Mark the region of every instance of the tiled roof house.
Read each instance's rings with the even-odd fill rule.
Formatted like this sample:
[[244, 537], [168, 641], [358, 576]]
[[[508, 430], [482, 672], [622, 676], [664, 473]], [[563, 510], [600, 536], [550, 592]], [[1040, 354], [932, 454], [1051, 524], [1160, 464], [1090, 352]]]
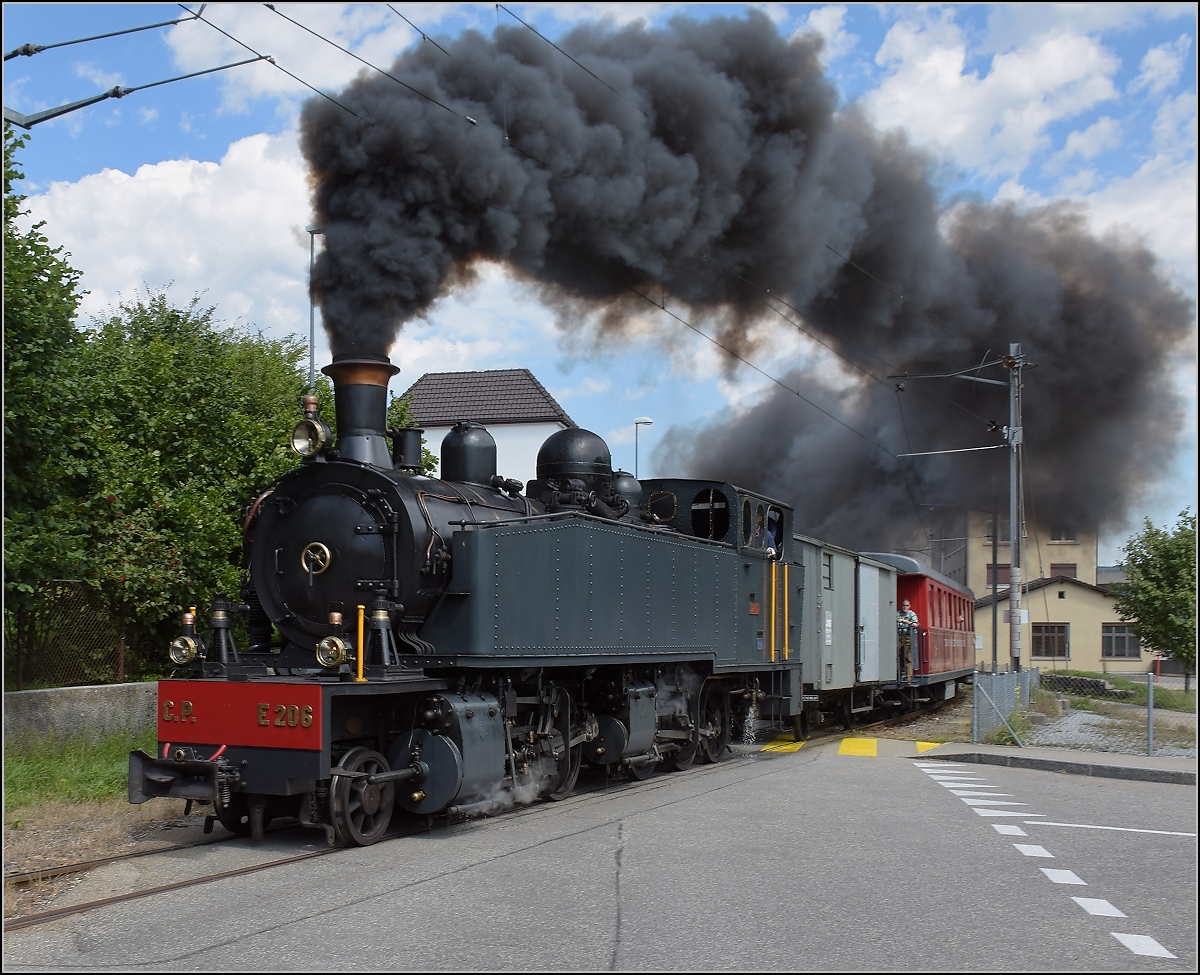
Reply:
[[545, 439], [555, 432], [577, 426], [545, 387], [526, 368], [463, 372], [427, 373], [401, 394], [401, 398], [412, 397], [410, 414], [424, 431], [425, 445], [440, 459], [441, 440], [459, 421], [470, 420], [483, 424], [497, 443], [497, 473], [527, 482], [535, 477], [537, 453]]

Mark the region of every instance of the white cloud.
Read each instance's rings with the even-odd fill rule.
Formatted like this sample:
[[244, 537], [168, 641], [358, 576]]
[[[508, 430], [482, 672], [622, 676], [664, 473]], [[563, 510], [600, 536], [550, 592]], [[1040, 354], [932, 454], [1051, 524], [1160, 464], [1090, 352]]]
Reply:
[[75, 72], [76, 76], [92, 82], [101, 90], [109, 90], [121, 83], [121, 74], [117, 72], [106, 72], [89, 62], [82, 62], [75, 65]]
[[875, 59], [890, 72], [880, 86], [863, 98], [864, 105], [879, 128], [904, 128], [917, 143], [946, 152], [956, 163], [992, 177], [1021, 174], [1035, 154], [1049, 147], [1048, 126], [1118, 97], [1111, 79], [1120, 63], [1093, 38], [1060, 32], [1028, 39], [1023, 46], [995, 55], [985, 75], [966, 68], [969, 54], [964, 36], [956, 24], [946, 19], [929, 25], [907, 20], [892, 26]]
[[830, 5], [815, 9], [808, 15], [803, 28], [794, 33], [805, 31], [815, 31], [823, 37], [825, 44], [823, 60], [826, 64], [844, 56], [853, 50], [859, 41], [858, 36], [846, 30], [845, 23], [848, 8], [842, 5]]
[[46, 191], [27, 200], [33, 220], [46, 220], [54, 239], [70, 253], [69, 262], [83, 273], [82, 286], [89, 291], [80, 308], [85, 320], [142, 291], [170, 286], [171, 299], [180, 304], [201, 292], [206, 303], [216, 303], [221, 319], [253, 324], [274, 335], [307, 333], [307, 235], [302, 232], [309, 213], [307, 174], [295, 147], [295, 133], [280, 137], [257, 135], [233, 143], [220, 163], [174, 160], [140, 167], [133, 177], [110, 168], [74, 183], [53, 183]]
[[1147, 90], [1152, 94], [1160, 93], [1175, 82], [1180, 77], [1187, 54], [1193, 44], [1189, 35], [1181, 35], [1176, 41], [1155, 47], [1148, 51], [1141, 62], [1140, 73], [1130, 86], [1131, 91]]
[[1102, 152], [1119, 144], [1121, 129], [1120, 124], [1114, 119], [1108, 116], [1104, 116], [1085, 129], [1072, 132], [1067, 138], [1063, 149], [1053, 155], [1046, 163], [1046, 170], [1059, 173], [1074, 158], [1093, 159]]
[[1153, 128], [1154, 146], [1157, 151], [1178, 158], [1194, 157], [1197, 139], [1197, 100], [1195, 92], [1188, 92], [1164, 101], [1157, 112]]
[[[276, 4], [277, 14], [260, 4], [210, 4], [202, 21], [190, 21], [172, 27], [165, 36], [181, 69], [195, 71], [240, 61], [257, 54], [273, 56], [276, 66], [265, 62], [222, 72], [225, 111], [243, 112], [251, 99], [270, 96], [296, 103], [312, 95], [311, 87], [328, 91], [343, 87], [365, 68], [362, 62], [320, 39], [325, 38], [385, 70], [400, 52], [421, 39], [419, 34], [383, 4]], [[415, 21], [416, 11], [406, 11]]]

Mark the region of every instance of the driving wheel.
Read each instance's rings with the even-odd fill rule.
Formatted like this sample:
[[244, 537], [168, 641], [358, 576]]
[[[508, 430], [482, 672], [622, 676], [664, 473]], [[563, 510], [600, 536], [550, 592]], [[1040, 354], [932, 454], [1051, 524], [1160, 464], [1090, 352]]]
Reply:
[[582, 765], [583, 743], [571, 747], [573, 710], [568, 692], [560, 687], [556, 693], [553, 744], [558, 753], [554, 760], [555, 766], [553, 781], [546, 794], [547, 798], [553, 801], [560, 801], [568, 797], [574, 789]]
[[713, 763], [720, 761], [729, 745], [731, 716], [728, 695], [715, 683], [707, 683], [703, 689], [700, 696], [698, 730], [701, 755], [706, 762]]
[[341, 843], [364, 846], [371, 845], [381, 838], [389, 825], [395, 800], [395, 783], [371, 784], [367, 780], [370, 775], [390, 771], [386, 758], [379, 753], [360, 745], [342, 756], [340, 766], [347, 774], [335, 776], [331, 791], [333, 824]]

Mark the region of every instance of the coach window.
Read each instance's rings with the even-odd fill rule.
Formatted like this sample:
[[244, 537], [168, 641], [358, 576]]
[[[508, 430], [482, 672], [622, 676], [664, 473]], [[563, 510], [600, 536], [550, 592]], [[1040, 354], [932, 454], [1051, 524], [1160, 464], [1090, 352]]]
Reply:
[[831, 553], [822, 553], [822, 574], [823, 588], [826, 590], [833, 590], [833, 558]]
[[745, 546], [750, 544], [754, 528], [751, 503], [748, 499], [744, 499], [742, 505], [741, 513], [742, 531], [742, 541]]

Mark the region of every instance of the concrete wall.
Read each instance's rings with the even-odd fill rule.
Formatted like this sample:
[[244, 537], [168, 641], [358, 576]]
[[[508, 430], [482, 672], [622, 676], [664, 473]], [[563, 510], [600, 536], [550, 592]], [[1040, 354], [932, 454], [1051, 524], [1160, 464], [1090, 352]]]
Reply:
[[41, 738], [84, 739], [92, 741], [109, 734], [138, 734], [155, 726], [157, 702], [155, 682], [4, 692], [4, 742], [6, 747]]

